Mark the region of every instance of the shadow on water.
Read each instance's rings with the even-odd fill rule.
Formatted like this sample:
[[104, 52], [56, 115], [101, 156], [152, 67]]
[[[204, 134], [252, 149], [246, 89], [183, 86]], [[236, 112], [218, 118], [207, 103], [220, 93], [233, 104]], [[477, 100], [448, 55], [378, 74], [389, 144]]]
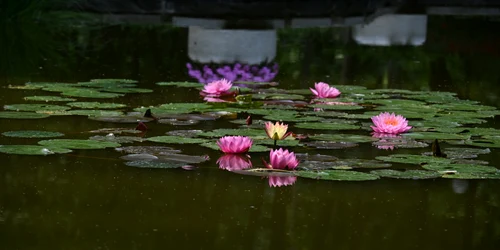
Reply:
[[[217, 169], [215, 162], [219, 155], [210, 151], [211, 161], [194, 171], [174, 170], [154, 170], [125, 167], [116, 150], [101, 150], [77, 151], [68, 155], [51, 155], [42, 157], [0, 154], [0, 245], [2, 249], [151, 249], [168, 246], [192, 249], [319, 249], [335, 247], [341, 249], [494, 249], [500, 242], [500, 202], [498, 181], [449, 180], [444, 179], [417, 181], [384, 179], [373, 182], [324, 182], [303, 178], [291, 187], [269, 188], [267, 179], [253, 176], [243, 176]], [[352, 31], [345, 27], [290, 29], [277, 29], [276, 56], [270, 61], [279, 65], [279, 72], [273, 80], [291, 88], [305, 88], [318, 81], [375, 88], [393, 88], [457, 92], [460, 97], [500, 107], [500, 59], [499, 34], [490, 31], [499, 29], [500, 23], [493, 18], [477, 17], [428, 16], [426, 42], [421, 46], [365, 46], [356, 44], [352, 37]], [[41, 6], [27, 4], [9, 10], [0, 20], [4, 29], [0, 30], [0, 78], [3, 86], [31, 81], [73, 82], [99, 78], [127, 78], [139, 80], [141, 87], [155, 89], [153, 94], [138, 94], [112, 100], [127, 103], [130, 107], [153, 105], [168, 102], [201, 101], [196, 93], [183, 90], [168, 91], [154, 84], [161, 81], [192, 81], [185, 63], [194, 63], [189, 56], [189, 29], [168, 24], [120, 24], [103, 22], [101, 14], [63, 11], [40, 12]], [[17, 129], [44, 129], [84, 136], [77, 133], [111, 125], [89, 120], [83, 117], [57, 117], [35, 123], [2, 119], [0, 126], [1, 132]], [[23, 91], [1, 89], [0, 104], [19, 103], [27, 93]], [[356, 152], [367, 158], [373, 158], [373, 148], [363, 147]], [[165, 134], [165, 125], [151, 125], [151, 134]], [[495, 163], [497, 151], [483, 159]], [[37, 143], [35, 138], [16, 141], [23, 144]], [[11, 144], [11, 138], [0, 137], [0, 144]], [[348, 156], [350, 152], [339, 150], [331, 154]], [[203, 128], [217, 128], [219, 123], [209, 123]]]

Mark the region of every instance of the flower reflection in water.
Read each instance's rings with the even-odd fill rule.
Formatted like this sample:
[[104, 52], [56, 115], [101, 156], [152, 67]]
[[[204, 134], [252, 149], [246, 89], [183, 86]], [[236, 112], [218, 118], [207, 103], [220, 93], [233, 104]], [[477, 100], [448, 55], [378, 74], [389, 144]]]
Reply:
[[252, 163], [249, 156], [244, 154], [226, 154], [222, 156], [217, 160], [217, 164], [219, 164], [219, 168], [222, 169], [230, 171], [242, 170], [247, 169], [252, 167]]
[[296, 182], [297, 178], [296, 176], [269, 176], [268, 178], [270, 187], [275, 187], [288, 186], [292, 185]]
[[395, 134], [381, 133], [376, 133], [376, 132], [372, 134], [372, 137], [376, 138], [380, 138], [379, 139], [378, 141], [373, 143], [373, 145], [377, 147], [378, 149], [389, 150], [394, 150], [395, 147], [396, 149], [396, 144], [398, 144], [398, 140], [402, 138], [401, 136]]
[[278, 64], [275, 63], [271, 65], [265, 66], [252, 65], [248, 65], [237, 63], [232, 65], [216, 66], [203, 65], [200, 70], [190, 63], [187, 63], [186, 66], [188, 70], [188, 74], [193, 78], [197, 79], [201, 83], [208, 83], [219, 80], [223, 78], [227, 79], [230, 81], [238, 81], [261, 82], [269, 82], [274, 79], [277, 74], [279, 69]]

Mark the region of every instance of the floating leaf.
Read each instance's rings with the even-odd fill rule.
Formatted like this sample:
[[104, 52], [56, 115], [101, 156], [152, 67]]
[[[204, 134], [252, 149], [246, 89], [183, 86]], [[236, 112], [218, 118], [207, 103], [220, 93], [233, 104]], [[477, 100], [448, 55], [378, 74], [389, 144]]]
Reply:
[[353, 142], [343, 142], [323, 141], [309, 141], [307, 142], [303, 142], [302, 144], [308, 147], [312, 147], [320, 149], [338, 149], [349, 148], [358, 146], [359, 145]]
[[452, 174], [457, 174], [478, 175], [487, 173], [488, 174], [494, 174], [500, 171], [494, 167], [488, 166], [468, 164], [459, 164], [443, 163], [438, 164], [430, 164], [421, 166], [425, 169], [440, 172], [450, 176], [442, 176], [450, 179]]
[[298, 128], [311, 129], [330, 130], [355, 130], [360, 128], [360, 126], [358, 125], [349, 124], [335, 123], [298, 123], [294, 126]]
[[126, 88], [130, 87], [134, 87], [137, 85], [134, 83], [127, 83], [111, 81], [93, 81], [89, 82], [80, 82], [76, 84], [79, 86], [81, 86], [94, 88], [109, 89]]
[[75, 149], [102, 149], [110, 147], [118, 147], [121, 145], [119, 144], [114, 142], [100, 141], [93, 140], [73, 139], [54, 139], [50, 140], [42, 140], [37, 143], [44, 146], [60, 148]]
[[443, 175], [443, 178], [456, 179], [500, 179], [500, 172], [495, 172], [497, 173], [461, 173], [447, 174]]
[[257, 139], [262, 139], [267, 138], [267, 134], [265, 133], [264, 129], [215, 129], [215, 130], [203, 132], [199, 133], [198, 136], [209, 137], [220, 137], [230, 135], [248, 136]]
[[201, 130], [174, 130], [166, 133], [168, 135], [174, 136], [189, 137], [195, 137], [199, 135], [197, 134], [204, 132]]
[[479, 147], [494, 148], [500, 148], [500, 140], [495, 140], [481, 139], [477, 139], [475, 140], [466, 140], [464, 141], [465, 145], [475, 146]]
[[151, 93], [154, 91], [150, 89], [140, 88], [125, 88], [121, 87], [123, 88], [103, 88], [99, 89], [100, 91], [116, 93], [121, 93], [125, 94], [130, 93]]
[[392, 154], [394, 155], [386, 156], [379, 156], [375, 157], [375, 159], [384, 161], [389, 162], [401, 163], [414, 164], [419, 164], [417, 165], [426, 164], [430, 164], [437, 163], [442, 164], [451, 163], [451, 160], [446, 158], [441, 158], [430, 156], [417, 155], [403, 154]]
[[158, 158], [159, 157], [149, 154], [127, 154], [129, 155], [121, 156], [120, 159], [121, 159], [129, 161], [144, 161], [157, 160]]
[[379, 176], [371, 174], [354, 171], [342, 170], [323, 170], [321, 171], [296, 171], [296, 175], [300, 177], [321, 180], [344, 181], [363, 181], [374, 180], [379, 179]]
[[195, 138], [191, 138], [178, 136], [157, 136], [153, 137], [147, 138], [148, 141], [163, 143], [176, 144], [196, 144], [203, 143], [207, 141], [206, 139]]
[[374, 170], [369, 172], [372, 174], [379, 175], [379, 176], [387, 178], [404, 179], [429, 179], [438, 178], [442, 176], [443, 175], [438, 172], [425, 170], [412, 170], [400, 171], [388, 169], [385, 169], [381, 170]]
[[144, 160], [141, 160], [137, 161], [129, 161], [125, 163], [125, 165], [133, 167], [142, 168], [163, 169], [174, 168], [180, 168], [186, 165], [186, 163], [179, 162], [173, 161], [156, 161]]
[[72, 102], [65, 104], [72, 107], [87, 109], [109, 109], [122, 108], [127, 106], [125, 104], [111, 103], [90, 102], [89, 102]]
[[467, 139], [470, 137], [468, 135], [456, 134], [447, 133], [431, 132], [409, 132], [411, 133], [407, 133], [401, 134], [403, 137], [416, 139], [435, 140], [433, 139], [444, 140], [462, 140]]
[[60, 137], [65, 135], [63, 133], [46, 131], [40, 131], [26, 130], [22, 130], [20, 131], [10, 131], [2, 133], [2, 135], [9, 137], [29, 138], [43, 138]]
[[[90, 89], [77, 88], [73, 88], [71, 89], [67, 89], [62, 91], [61, 95], [66, 96], [76, 97], [89, 98], [116, 98], [122, 96], [123, 96], [123, 94], [115, 93], [109, 93], [101, 92], [96, 90]], [[48, 89], [43, 89], [46, 90]]]
[[145, 139], [141, 137], [131, 136], [116, 136], [112, 134], [109, 134], [105, 136], [93, 136], [89, 138], [90, 140], [103, 141], [121, 143], [119, 144], [126, 143], [141, 142], [145, 141]]
[[105, 83], [112, 82], [127, 84], [128, 83], [138, 83], [138, 81], [137, 80], [127, 79], [117, 79], [109, 78], [105, 78], [103, 79], [92, 79], [91, 82]]
[[126, 153], [131, 154], [144, 154], [161, 155], [175, 153], [180, 153], [181, 151], [170, 147], [160, 146], [127, 146], [129, 147], [124, 147], [116, 148], [115, 150], [117, 151]]
[[196, 88], [203, 88], [204, 84], [193, 82], [159, 82], [155, 84], [161, 86], [174, 86], [179, 87]]
[[468, 111], [477, 111], [490, 110], [494, 110], [497, 108], [495, 107], [476, 104], [472, 104], [459, 102], [448, 102], [450, 103], [442, 104], [435, 104], [431, 106], [434, 107], [441, 109], [449, 110]]
[[55, 116], [75, 115], [90, 116], [104, 117], [113, 116], [118, 116], [124, 114], [120, 111], [100, 110], [85, 110], [81, 109], [83, 110], [78, 110], [58, 111], [51, 112], [43, 111], [37, 111], [37, 112], [49, 114]]
[[46, 118], [50, 116], [46, 114], [33, 113], [31, 112], [26, 112], [6, 111], [0, 111], [0, 118], [11, 119], [37, 119]]
[[4, 108], [5, 110], [24, 111], [48, 111], [46, 112], [55, 111], [63, 111], [71, 109], [70, 107], [66, 106], [57, 105], [41, 104], [12, 104], [8, 105], [5, 105]]
[[69, 102], [76, 101], [76, 99], [72, 98], [67, 98], [56, 96], [27, 96], [29, 97], [24, 97], [25, 100], [33, 101], [37, 101], [54, 102]]
[[88, 132], [90, 133], [94, 133], [119, 134], [125, 133], [130, 134], [138, 134], [142, 133], [142, 131], [134, 129], [135, 128], [100, 128], [102, 129], [92, 130]]
[[323, 104], [311, 104], [313, 105], [309, 105], [309, 107], [314, 108], [328, 110], [357, 110], [364, 109], [364, 107], [359, 105], [342, 105], [336, 104], [338, 105], [332, 104], [333, 105]]
[[265, 100], [263, 99], [274, 100], [301, 100], [305, 99], [305, 97], [301, 95], [293, 94], [288, 94], [270, 93], [263, 93], [259, 94], [252, 94], [252, 99], [260, 99]]
[[309, 138], [315, 140], [331, 141], [342, 142], [354, 142], [359, 143], [377, 141], [378, 139], [371, 136], [362, 135], [348, 134], [317, 134], [315, 135], [310, 135]]
[[54, 147], [49, 147], [34, 145], [0, 145], [0, 152], [3, 153], [9, 154], [30, 155], [46, 155], [58, 153], [68, 153], [72, 151], [69, 149]]

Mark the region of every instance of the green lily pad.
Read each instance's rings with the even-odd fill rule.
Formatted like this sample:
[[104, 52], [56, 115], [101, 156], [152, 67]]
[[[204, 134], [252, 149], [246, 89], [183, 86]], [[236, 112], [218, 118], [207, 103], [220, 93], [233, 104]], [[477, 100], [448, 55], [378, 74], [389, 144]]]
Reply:
[[359, 145], [353, 142], [345, 142], [325, 141], [306, 141], [306, 142], [301, 143], [307, 147], [311, 147], [319, 149], [340, 149], [356, 147]]
[[428, 140], [432, 140], [436, 139], [441, 140], [464, 140], [469, 138], [471, 136], [460, 134], [442, 133], [436, 132], [409, 132], [411, 133], [407, 133], [401, 134], [401, 135], [406, 138], [421, 139]]
[[397, 115], [401, 115], [405, 117], [407, 119], [428, 119], [434, 117], [436, 113], [434, 112], [426, 112], [412, 111], [400, 109], [384, 109], [380, 107], [379, 111], [373, 111], [365, 112], [364, 115], [366, 116], [370, 116], [370, 117], [378, 115], [382, 112], [396, 113]]
[[102, 117], [118, 116], [123, 115], [123, 112], [119, 111], [103, 110], [97, 110], [91, 109], [93, 110], [87, 110], [83, 109], [81, 110], [72, 110], [64, 111], [46, 112], [42, 112], [52, 115], [56, 116], [75, 115], [89, 116]]
[[461, 173], [447, 174], [443, 175], [443, 178], [454, 179], [500, 179], [500, 172], [495, 172], [497, 173]]
[[89, 82], [80, 82], [76, 84], [79, 86], [88, 87], [93, 88], [110, 89], [123, 88], [134, 87], [137, 85], [134, 83], [127, 83], [111, 81], [91, 81]]
[[35, 145], [0, 145], [0, 152], [3, 153], [9, 154], [28, 155], [46, 155], [58, 153], [67, 153], [72, 152], [72, 150], [64, 148], [52, 147], [47, 147]]
[[313, 140], [333, 141], [342, 142], [352, 142], [359, 143], [376, 141], [379, 139], [373, 137], [364, 135], [346, 134], [317, 134], [315, 135], [310, 135], [309, 138]]
[[152, 89], [140, 88], [125, 88], [121, 87], [123, 88], [104, 88], [98, 89], [101, 91], [115, 93], [121, 93], [125, 94], [130, 93], [152, 93], [153, 91]]
[[4, 105], [4, 109], [6, 110], [21, 111], [49, 111], [47, 112], [54, 111], [63, 111], [71, 109], [70, 107], [66, 106], [57, 105], [41, 104], [12, 104], [8, 105]]
[[290, 94], [270, 93], [263, 93], [261, 94], [252, 94], [252, 99], [261, 100], [267, 99], [270, 100], [301, 100], [305, 99], [305, 97], [301, 95], [294, 94]]
[[139, 130], [135, 130], [135, 128], [131, 127], [129, 128], [103, 128], [89, 131], [87, 132], [96, 134], [94, 133], [117, 134], [139, 134], [144, 132]]
[[496, 110], [496, 107], [476, 104], [472, 104], [457, 102], [449, 102], [451, 103], [441, 104], [435, 104], [431, 106], [441, 109], [449, 110], [468, 111], [472, 111], [491, 110]]
[[133, 136], [117, 136], [110, 134], [109, 134], [105, 136], [100, 136], [98, 135], [90, 137], [89, 140], [104, 141], [111, 142], [115, 142], [120, 144], [124, 143], [128, 143], [141, 142], [145, 141], [145, 139], [141, 137]]
[[401, 163], [414, 164], [420, 165], [425, 164], [433, 164], [437, 163], [440, 164], [444, 164], [451, 163], [451, 160], [446, 158], [441, 158], [437, 157], [420, 155], [402, 154], [392, 154], [394, 155], [384, 156], [379, 156], [375, 157], [375, 159], [387, 162]]
[[125, 147], [115, 148], [116, 151], [125, 153], [130, 154], [144, 154], [159, 155], [176, 153], [180, 153], [181, 151], [170, 147], [160, 146], [129, 146]]
[[70, 83], [65, 83], [47, 82], [30, 82], [25, 84], [27, 90], [28, 89], [39, 89], [55, 87], [71, 87], [75, 85]]
[[65, 104], [72, 107], [87, 109], [109, 109], [122, 108], [127, 106], [125, 104], [113, 103], [109, 103], [91, 102], [72, 102]]
[[342, 170], [323, 170], [321, 171], [297, 171], [295, 174], [300, 177], [321, 180], [344, 181], [363, 181], [374, 180], [379, 179], [379, 176], [371, 174], [354, 171]]
[[75, 149], [102, 149], [110, 147], [114, 148], [120, 146], [120, 144], [114, 142], [100, 141], [93, 140], [73, 139], [54, 139], [50, 140], [42, 140], [37, 143], [44, 146], [60, 148]]
[[249, 136], [255, 139], [263, 139], [268, 138], [267, 134], [266, 134], [264, 129], [246, 129], [242, 128], [244, 129], [216, 129], [211, 131], [207, 131], [199, 133], [198, 136], [207, 137], [216, 137], [216, 138], [229, 135]]
[[430, 103], [448, 103], [456, 101], [460, 100], [454, 95], [456, 95], [455, 93], [445, 92], [420, 92], [420, 95], [417, 91], [413, 93], [405, 96], [408, 98], [420, 100]]
[[353, 130], [360, 129], [359, 125], [348, 124], [336, 123], [298, 123], [294, 126], [298, 128], [310, 129], [331, 130]]
[[374, 170], [369, 172], [372, 174], [379, 175], [379, 176], [387, 178], [404, 179], [411, 179], [415, 180], [420, 179], [429, 179], [438, 178], [442, 176], [443, 175], [438, 172], [425, 170], [412, 170], [400, 171], [388, 169], [385, 169], [381, 170]]
[[188, 164], [185, 164], [187, 163], [172, 161], [158, 161], [144, 160], [141, 160], [137, 161], [129, 161], [125, 163], [125, 165], [133, 167], [142, 168], [161, 169], [180, 168]]
[[46, 114], [33, 113], [31, 112], [27, 112], [7, 111], [0, 111], [0, 118], [9, 119], [37, 119], [46, 118], [50, 116]]
[[198, 144], [203, 143], [207, 141], [206, 139], [195, 138], [191, 138], [178, 136], [157, 136], [148, 138], [146, 139], [149, 141], [161, 143], [176, 144]]
[[277, 115], [266, 115], [268, 116], [264, 116], [263, 119], [271, 121], [275, 121], [294, 122], [307, 122], [320, 121], [324, 119], [320, 117], [310, 116], [291, 116], [281, 115], [283, 116]]
[[73, 88], [71, 89], [67, 89], [62, 91], [61, 95], [66, 96], [76, 97], [89, 98], [115, 98], [123, 96], [123, 94], [116, 93], [102, 92], [97, 90], [89, 89], [77, 88]]
[[462, 124], [477, 124], [486, 123], [487, 121], [483, 119], [476, 118], [474, 114], [472, 114], [469, 116], [463, 116], [464, 114], [463, 112], [459, 114], [457, 113], [451, 113], [445, 114], [441, 113], [437, 115], [436, 119], [444, 120], [452, 122], [456, 122]]
[[500, 140], [496, 140], [480, 139], [476, 139], [472, 140], [465, 140], [464, 143], [466, 145], [481, 147], [492, 148], [500, 148]]
[[69, 102], [76, 101], [76, 99], [72, 98], [67, 98], [56, 96], [27, 96], [29, 97], [24, 97], [25, 100], [33, 101], [37, 101], [54, 102]]
[[204, 84], [193, 82], [157, 82], [156, 85], [163, 86], [174, 86], [179, 87], [196, 88], [203, 88]]
[[371, 103], [384, 105], [394, 107], [392, 106], [403, 107], [411, 107], [415, 108], [416, 107], [420, 107], [426, 105], [426, 103], [421, 101], [412, 100], [404, 99], [380, 99], [378, 100], [370, 100], [367, 102]]
[[[284, 140], [277, 140], [276, 145], [279, 147], [294, 147], [299, 145], [299, 140], [296, 140], [292, 137], [288, 137]], [[270, 146], [274, 145], [274, 140], [270, 139], [264, 139], [260, 140], [254, 140], [254, 144], [257, 144]], [[289, 139], [287, 138], [291, 138], [293, 139]]]
[[[410, 120], [408, 123], [410, 126], [415, 127], [438, 128], [442, 128], [445, 130], [450, 128], [462, 126], [461, 125], [460, 123], [455, 121], [445, 120], [433, 117], [433, 118], [426, 119], [422, 120]], [[446, 132], [450, 133], [450, 131], [438, 131], [441, 132]]]
[[10, 131], [2, 133], [2, 135], [9, 137], [28, 138], [43, 138], [60, 137], [65, 135], [63, 133], [46, 131], [40, 131], [26, 130], [22, 130], [20, 131]]
[[89, 81], [94, 82], [106, 83], [109, 82], [124, 83], [138, 83], [138, 81], [137, 80], [127, 79], [118, 79], [108, 78], [104, 78], [102, 79], [92, 79]]
[[326, 110], [357, 110], [364, 109], [364, 107], [359, 105], [337, 105], [319, 104], [313, 104], [307, 106], [313, 108], [318, 108]]
[[464, 174], [477, 175], [481, 174], [486, 173], [494, 174], [500, 171], [494, 167], [481, 165], [467, 164], [462, 164], [442, 163], [437, 164], [431, 164], [423, 165], [422, 168], [443, 173], [451, 174], [455, 173], [456, 174]]

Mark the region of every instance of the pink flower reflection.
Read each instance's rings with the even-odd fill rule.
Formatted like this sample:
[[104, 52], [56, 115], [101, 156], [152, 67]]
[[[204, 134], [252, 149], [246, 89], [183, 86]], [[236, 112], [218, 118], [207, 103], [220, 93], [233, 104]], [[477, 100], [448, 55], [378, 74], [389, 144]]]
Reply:
[[203, 100], [207, 102], [226, 102], [228, 101], [218, 98], [205, 96]]
[[219, 164], [219, 168], [222, 169], [230, 171], [241, 170], [247, 169], [252, 167], [252, 163], [249, 156], [248, 155], [240, 154], [226, 154], [222, 156], [217, 160], [217, 164]]
[[296, 182], [297, 178], [296, 176], [269, 176], [269, 186], [272, 187], [277, 187], [293, 185]]
[[396, 143], [392, 140], [397, 139], [402, 138], [402, 137], [396, 134], [380, 133], [374, 132], [371, 137], [378, 138], [380, 139], [378, 141], [373, 143], [378, 149], [389, 150], [394, 150], [395, 146]]

